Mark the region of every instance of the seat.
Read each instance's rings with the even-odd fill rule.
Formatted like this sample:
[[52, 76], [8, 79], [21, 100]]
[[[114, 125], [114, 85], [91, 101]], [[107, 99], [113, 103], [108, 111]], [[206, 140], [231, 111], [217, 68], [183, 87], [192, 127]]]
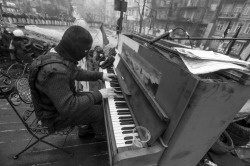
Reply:
[[[47, 127], [42, 125], [41, 121], [37, 119], [34, 113], [34, 110], [28, 110], [24, 111], [22, 115], [18, 113], [17, 109], [13, 103], [10, 97], [5, 93], [4, 94], [3, 88], [0, 88], [0, 94], [4, 96], [4, 97], [8, 102], [14, 111], [25, 127], [32, 137], [27, 145], [23, 150], [16, 154], [13, 158], [16, 159], [23, 153], [32, 147], [36, 144], [40, 142], [44, 143], [62, 151], [68, 154], [73, 156], [75, 154], [71, 152], [64, 149], [63, 148], [67, 139], [67, 136], [73, 131], [74, 127], [69, 127], [55, 131], [55, 132], [51, 133]], [[17, 93], [22, 101], [27, 104], [31, 104], [32, 107], [32, 103], [31, 96], [28, 80], [26, 77], [19, 77], [16, 81], [15, 88]], [[56, 135], [54, 134], [58, 134], [66, 136], [66, 137], [62, 146], [63, 147], [59, 147], [55, 145], [44, 140], [46, 138], [50, 136], [51, 135]], [[31, 141], [35, 138], [36, 139], [32, 144]]]

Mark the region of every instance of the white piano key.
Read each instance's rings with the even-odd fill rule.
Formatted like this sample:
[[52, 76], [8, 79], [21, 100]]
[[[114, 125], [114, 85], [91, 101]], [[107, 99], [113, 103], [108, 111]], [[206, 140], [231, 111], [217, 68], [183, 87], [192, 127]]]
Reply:
[[[124, 97], [121, 94], [119, 97], [120, 100], [115, 100], [115, 97], [112, 97], [108, 98], [108, 101], [111, 119], [113, 127], [114, 134], [116, 142], [117, 148], [122, 147], [130, 146], [133, 144], [131, 143], [127, 144], [124, 142], [129, 141], [131, 141], [131, 139], [127, 140], [124, 140], [124, 138], [131, 137], [133, 136], [133, 133], [126, 133], [126, 132], [130, 131], [128, 132], [132, 131], [135, 126], [136, 125], [132, 122], [133, 124], [120, 125], [122, 124], [120, 123], [125, 123], [127, 122], [126, 119], [132, 120], [133, 122], [132, 116], [127, 106], [125, 106], [126, 102]], [[112, 82], [105, 81], [105, 84], [106, 88], [110, 88], [112, 87], [117, 89], [117, 92], [121, 92], [119, 84], [117, 80], [113, 80]], [[112, 71], [105, 69], [104, 68], [103, 73], [109, 73]], [[118, 119], [121, 117], [128, 117], [125, 119]], [[127, 114], [117, 115], [120, 113], [125, 113]], [[124, 122], [120, 122], [120, 120], [125, 120]], [[136, 134], [135, 132], [135, 136], [138, 136], [137, 132]], [[120, 108], [119, 104], [123, 106]], [[114, 72], [116, 75], [115, 69]], [[130, 129], [125, 129], [128, 128]], [[123, 133], [124, 132], [125, 130], [125, 133]]]
[[114, 130], [117, 128], [130, 127], [135, 127], [135, 125], [133, 124], [129, 124], [131, 125], [121, 125], [123, 126], [119, 125], [113, 125]]
[[133, 133], [124, 134], [122, 133], [115, 133], [115, 136], [116, 138], [125, 137], [123, 138], [131, 136], [129, 137], [133, 136], [131, 137], [135, 136], [138, 136], [138, 133], [133, 134]]

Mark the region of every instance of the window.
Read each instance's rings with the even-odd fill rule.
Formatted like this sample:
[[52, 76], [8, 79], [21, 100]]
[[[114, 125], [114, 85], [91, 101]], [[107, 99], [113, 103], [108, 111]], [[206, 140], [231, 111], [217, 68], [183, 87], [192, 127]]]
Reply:
[[250, 6], [248, 6], [243, 10], [242, 15], [250, 15]]
[[223, 29], [224, 23], [225, 22], [219, 22], [217, 26], [217, 30], [221, 31]]
[[243, 47], [244, 43], [241, 43], [237, 42], [233, 45], [231, 53], [237, 55], [239, 55], [240, 52]]
[[229, 27], [228, 33], [229, 32], [231, 32], [234, 26], [234, 23], [231, 23]]
[[149, 16], [149, 10], [147, 8], [145, 11], [145, 16]]
[[248, 25], [245, 30], [244, 33], [249, 34], [250, 34], [250, 23], [248, 23]]
[[236, 7], [234, 10], [235, 13], [237, 13], [241, 12], [242, 8], [243, 7]]
[[230, 6], [228, 5], [223, 8], [223, 13], [228, 13], [230, 10]]
[[237, 29], [243, 26], [243, 23], [238, 23], [235, 29], [234, 30], [235, 33]]

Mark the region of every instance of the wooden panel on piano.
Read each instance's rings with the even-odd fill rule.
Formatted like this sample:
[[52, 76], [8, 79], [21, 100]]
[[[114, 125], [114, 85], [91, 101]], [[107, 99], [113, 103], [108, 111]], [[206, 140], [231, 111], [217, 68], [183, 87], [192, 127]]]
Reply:
[[124, 61], [120, 61], [116, 69], [118, 73], [121, 73], [120, 77], [123, 77], [126, 84], [126, 85], [130, 91], [131, 95], [127, 95], [127, 101], [132, 109], [132, 111], [139, 125], [146, 127], [150, 132], [151, 134], [151, 139], [149, 143], [150, 145], [153, 144], [166, 129], [167, 127], [167, 123], [163, 121], [159, 118], [150, 102], [148, 100], [144, 93], [139, 86], [132, 75], [127, 67], [124, 63]]
[[245, 86], [233, 81], [223, 82], [213, 82], [210, 80], [203, 80], [199, 79], [199, 82], [194, 91], [187, 106], [184, 111], [183, 114], [179, 115], [181, 119], [178, 124], [173, 133], [169, 133], [168, 129], [163, 136], [163, 140], [169, 140], [169, 148], [165, 151], [160, 163], [161, 166], [167, 165], [171, 166], [178, 165], [184, 165], [188, 163], [193, 166], [195, 166], [210, 148], [219, 137], [233, 119], [237, 113], [242, 107], [250, 97], [250, 86]]

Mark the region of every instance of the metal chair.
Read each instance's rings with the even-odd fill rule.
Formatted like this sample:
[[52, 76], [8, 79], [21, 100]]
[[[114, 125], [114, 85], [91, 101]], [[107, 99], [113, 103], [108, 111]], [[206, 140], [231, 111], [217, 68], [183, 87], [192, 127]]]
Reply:
[[[41, 121], [39, 120], [34, 116], [31, 116], [34, 112], [34, 110], [27, 110], [21, 115], [20, 115], [15, 107], [15, 106], [10, 98], [4, 93], [3, 88], [0, 87], [0, 94], [4, 96], [4, 97], [9, 103], [12, 108], [27, 130], [31, 135], [32, 137], [29, 142], [23, 150], [15, 155], [14, 155], [13, 159], [18, 159], [19, 155], [20, 155], [26, 151], [39, 142], [42, 142], [55, 148], [61, 150], [66, 153], [73, 156], [75, 154], [73, 153], [68, 151], [62, 148], [64, 146], [67, 139], [67, 136], [73, 131], [74, 127], [68, 127], [57, 131], [53, 133], [51, 133], [47, 127], [42, 125]], [[16, 80], [16, 84], [15, 85], [19, 96], [22, 101], [27, 104], [32, 104], [31, 95], [29, 86], [28, 79], [24, 77], [21, 77]], [[65, 135], [66, 137], [62, 146], [62, 147], [59, 147], [55, 145], [44, 140], [47, 137], [56, 134]], [[31, 144], [30, 144], [34, 137], [37, 140]], [[33, 117], [33, 120], [29, 120], [32, 118], [30, 117]]]

